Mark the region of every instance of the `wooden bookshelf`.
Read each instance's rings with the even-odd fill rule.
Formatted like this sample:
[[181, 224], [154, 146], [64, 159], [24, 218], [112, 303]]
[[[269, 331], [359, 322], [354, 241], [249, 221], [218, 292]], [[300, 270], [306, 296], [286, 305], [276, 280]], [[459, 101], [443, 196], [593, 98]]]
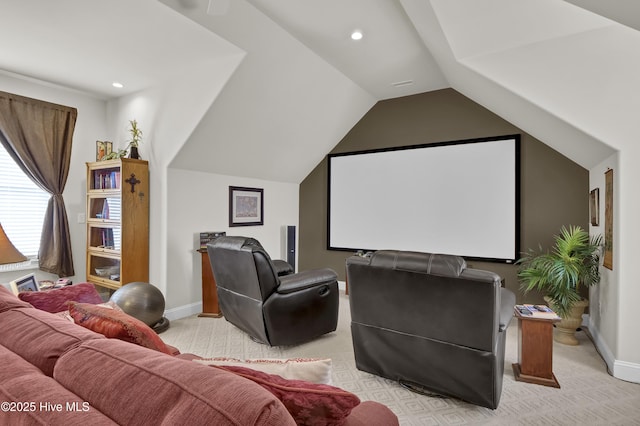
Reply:
[[86, 262], [87, 281], [100, 286], [115, 290], [128, 283], [137, 281], [148, 282], [149, 276], [149, 182], [148, 161], [123, 158], [114, 160], [87, 163], [87, 189], [86, 222], [87, 229]]

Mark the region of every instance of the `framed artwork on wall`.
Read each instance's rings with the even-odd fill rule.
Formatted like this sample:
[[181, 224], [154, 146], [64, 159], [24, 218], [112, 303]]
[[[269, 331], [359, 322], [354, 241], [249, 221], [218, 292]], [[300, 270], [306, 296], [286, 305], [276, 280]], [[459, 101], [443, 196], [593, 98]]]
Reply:
[[605, 206], [604, 241], [605, 239], [603, 266], [613, 271], [613, 190], [613, 170], [610, 169], [605, 172]]
[[263, 189], [259, 188], [252, 188], [229, 186], [229, 227], [242, 226], [256, 226], [264, 224], [263, 214], [264, 210]]
[[596, 188], [592, 190], [591, 189], [590, 194], [589, 204], [590, 208], [590, 222], [592, 226], [599, 226], [599, 188]]

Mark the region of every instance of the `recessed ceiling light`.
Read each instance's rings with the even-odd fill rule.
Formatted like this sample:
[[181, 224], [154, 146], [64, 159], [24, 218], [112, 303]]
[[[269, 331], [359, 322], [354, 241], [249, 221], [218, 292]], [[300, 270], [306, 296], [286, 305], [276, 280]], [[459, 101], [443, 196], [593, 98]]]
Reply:
[[363, 38], [363, 34], [360, 30], [356, 30], [352, 32], [351, 37], [354, 40], [359, 40]]
[[117, 82], [113, 82], [112, 85], [113, 87], [118, 88], [122, 88], [124, 87], [122, 83]]

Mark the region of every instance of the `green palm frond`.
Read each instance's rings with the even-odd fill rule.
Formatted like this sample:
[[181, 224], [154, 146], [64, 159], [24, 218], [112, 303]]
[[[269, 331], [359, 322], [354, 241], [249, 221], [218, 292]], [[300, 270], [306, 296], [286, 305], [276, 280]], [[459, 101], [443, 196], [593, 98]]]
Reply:
[[602, 239], [600, 235], [591, 237], [580, 226], [571, 226], [567, 228], [563, 226], [559, 235], [554, 236], [555, 242], [551, 252], [544, 252], [541, 247], [536, 251], [528, 250], [518, 262], [520, 264], [518, 275], [521, 282], [521, 287], [525, 293], [535, 289], [545, 292], [554, 303], [560, 316], [565, 316], [576, 302], [580, 300], [579, 289], [581, 285], [590, 286], [596, 284], [600, 281], [600, 271], [599, 267]]

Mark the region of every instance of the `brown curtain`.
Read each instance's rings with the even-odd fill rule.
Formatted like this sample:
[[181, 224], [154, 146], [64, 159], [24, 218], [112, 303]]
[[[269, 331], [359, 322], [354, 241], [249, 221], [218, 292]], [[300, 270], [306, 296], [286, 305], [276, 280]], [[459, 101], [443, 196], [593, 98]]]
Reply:
[[69, 170], [73, 134], [77, 117], [77, 109], [24, 97], [0, 91], [0, 142], [25, 173], [40, 187], [52, 195], [49, 201], [44, 220], [39, 253], [39, 269], [64, 277], [74, 275], [72, 252], [68, 221], [62, 193], [65, 186]]

